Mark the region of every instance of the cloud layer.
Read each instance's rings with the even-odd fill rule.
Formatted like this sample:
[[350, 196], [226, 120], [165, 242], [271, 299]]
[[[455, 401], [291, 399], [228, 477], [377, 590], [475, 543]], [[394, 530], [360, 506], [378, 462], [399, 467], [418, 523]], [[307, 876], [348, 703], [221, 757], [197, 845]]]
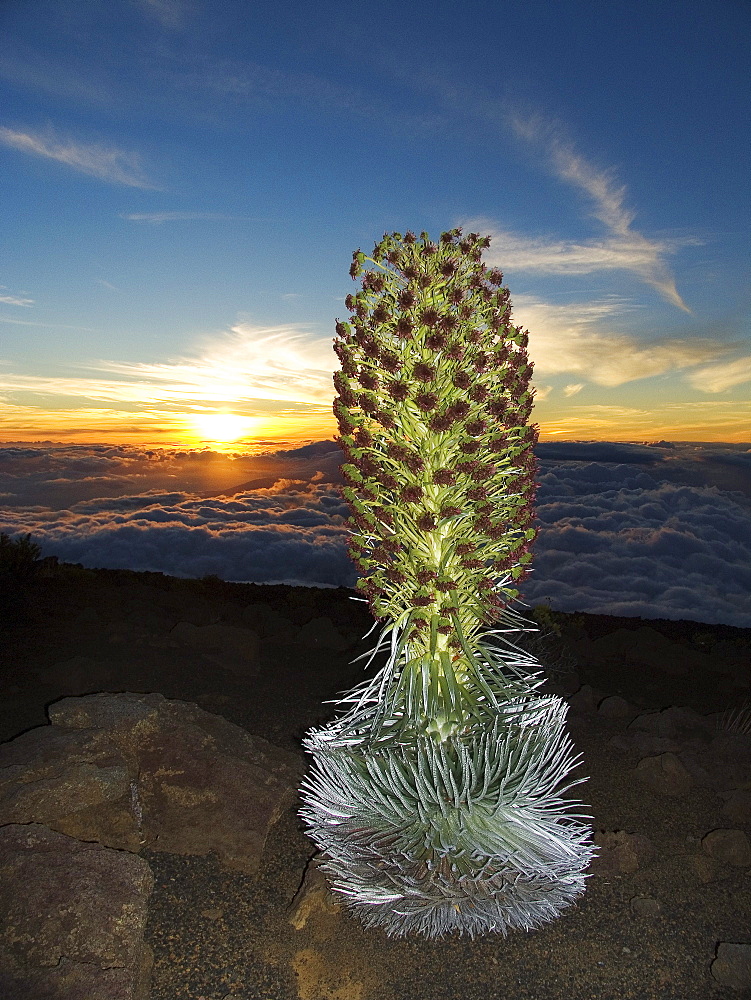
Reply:
[[[328, 587], [354, 587], [357, 576], [346, 554], [348, 508], [338, 494], [340, 449], [331, 440], [291, 451], [253, 457], [201, 452], [142, 451], [134, 447], [0, 447], [0, 531], [13, 534], [30, 532], [46, 554], [91, 567], [125, 568], [190, 578], [214, 574], [226, 580]], [[685, 620], [751, 627], [751, 451], [741, 446], [653, 445], [556, 442], [537, 446], [541, 467], [537, 510], [540, 526], [533, 567], [522, 597], [531, 605], [547, 600], [555, 610]]]
[[61, 138], [51, 130], [41, 133], [30, 130], [23, 131], [0, 126], [0, 142], [10, 147], [26, 153], [51, 159], [106, 182], [120, 184], [131, 187], [150, 189], [154, 186], [146, 176], [142, 168], [139, 155], [99, 144], [82, 143], [68, 138]]

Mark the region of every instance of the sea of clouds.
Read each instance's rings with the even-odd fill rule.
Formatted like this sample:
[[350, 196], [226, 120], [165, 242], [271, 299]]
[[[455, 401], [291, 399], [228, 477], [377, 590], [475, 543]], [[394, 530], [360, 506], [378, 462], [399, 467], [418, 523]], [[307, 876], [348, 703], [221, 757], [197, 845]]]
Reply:
[[[293, 450], [254, 456], [103, 445], [7, 444], [0, 446], [0, 531], [15, 537], [29, 532], [45, 554], [92, 568], [120, 568], [198, 578], [212, 574], [229, 581], [353, 588], [358, 575], [346, 552], [348, 508], [339, 495], [341, 451], [333, 441], [324, 441]], [[551, 442], [537, 445], [540, 466], [537, 510], [540, 532], [534, 550], [533, 570], [521, 595], [528, 606], [547, 601], [554, 610], [751, 626], [751, 450], [748, 445]]]

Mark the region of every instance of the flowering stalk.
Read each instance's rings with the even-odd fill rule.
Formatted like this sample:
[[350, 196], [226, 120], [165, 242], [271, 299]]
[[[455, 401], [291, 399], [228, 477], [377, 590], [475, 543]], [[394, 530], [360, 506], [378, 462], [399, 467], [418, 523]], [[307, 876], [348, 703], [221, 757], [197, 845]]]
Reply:
[[346, 498], [352, 510], [350, 555], [362, 574], [357, 586], [384, 627], [372, 656], [390, 644], [389, 659], [376, 675], [339, 700], [344, 710], [333, 723], [305, 739], [315, 763], [303, 787], [304, 817], [323, 852], [332, 882], [368, 923], [381, 924], [394, 935], [414, 930], [434, 937], [452, 930], [469, 933], [535, 925], [553, 916], [583, 890], [583, 870], [591, 856], [587, 828], [577, 822], [558, 786], [576, 763], [563, 728], [565, 709], [559, 698], [539, 696], [539, 665], [505, 636], [525, 630], [512, 605], [532, 557], [536, 427], [528, 424], [532, 403], [526, 331], [512, 325], [509, 294], [499, 270], [488, 271], [480, 257], [490, 240], [454, 229], [432, 244], [427, 234], [385, 234], [370, 258], [357, 250], [350, 271], [353, 280], [362, 275], [362, 290], [346, 299], [351, 322], [337, 322], [334, 348], [342, 367], [334, 376]]

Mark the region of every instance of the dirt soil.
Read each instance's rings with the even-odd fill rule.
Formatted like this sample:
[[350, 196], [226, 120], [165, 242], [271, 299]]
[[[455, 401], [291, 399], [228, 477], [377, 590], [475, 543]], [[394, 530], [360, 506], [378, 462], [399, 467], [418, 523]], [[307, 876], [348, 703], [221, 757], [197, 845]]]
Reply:
[[[254, 878], [222, 870], [213, 856], [202, 858], [143, 852], [156, 877], [146, 937], [155, 955], [152, 1000], [521, 1000], [723, 1000], [751, 995], [718, 982], [710, 970], [720, 942], [751, 943], [751, 866], [709, 858], [701, 840], [712, 830], [734, 828], [751, 837], [751, 827], [723, 814], [724, 800], [712, 783], [695, 780], [686, 794], [659, 793], [637, 779], [636, 764], [648, 753], [629, 743], [629, 721], [645, 710], [684, 705], [707, 717], [744, 704], [749, 695], [751, 631], [708, 624], [554, 614], [557, 629], [539, 649], [551, 668], [549, 687], [573, 699], [568, 724], [589, 781], [579, 789], [610, 862], [593, 873], [579, 903], [539, 931], [440, 940], [390, 939], [381, 931], [365, 930], [356, 918], [314, 886], [301, 910], [298, 894], [314, 849], [292, 807], [271, 831], [260, 872]], [[298, 751], [305, 730], [330, 718], [329, 700], [363, 678], [363, 662], [350, 662], [374, 642], [360, 639], [373, 624], [365, 605], [349, 600], [354, 591], [179, 580], [151, 574], [64, 567], [6, 600], [0, 631], [0, 741], [47, 722], [46, 706], [61, 697], [104, 691], [150, 691], [197, 704], [283, 747]], [[326, 616], [352, 644], [339, 653], [294, 641], [294, 630], [260, 637], [260, 669], [251, 676], [223, 668], [221, 658], [174, 643], [169, 634], [179, 621], [248, 625], [247, 606], [261, 602], [299, 626], [312, 617]], [[603, 638], [647, 628], [672, 641], [659, 665], [637, 663], [625, 656], [596, 657]], [[709, 661], [731, 653], [736, 659], [733, 671], [698, 669], [694, 653]], [[625, 714], [612, 717], [598, 707], [609, 694], [626, 699]]]

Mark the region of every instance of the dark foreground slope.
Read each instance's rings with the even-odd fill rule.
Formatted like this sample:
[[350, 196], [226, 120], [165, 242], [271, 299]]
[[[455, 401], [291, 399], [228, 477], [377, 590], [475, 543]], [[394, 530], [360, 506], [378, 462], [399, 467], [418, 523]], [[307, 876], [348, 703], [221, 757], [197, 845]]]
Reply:
[[[751, 737], [723, 730], [723, 711], [743, 705], [750, 692], [751, 631], [695, 623], [553, 614], [535, 641], [537, 656], [550, 667], [550, 686], [570, 700], [569, 725], [589, 779], [580, 792], [590, 807], [601, 850], [584, 898], [560, 919], [534, 933], [428, 943], [418, 939], [391, 941], [379, 932], [363, 930], [357, 921], [314, 891], [304, 909], [293, 903], [313, 851], [292, 806], [271, 831], [260, 872], [253, 877], [223, 870], [213, 856], [203, 858], [144, 852], [156, 878], [146, 936], [155, 954], [152, 1000], [241, 998], [245, 1000], [448, 1000], [630, 998], [634, 1000], [703, 1000], [745, 995], [714, 978], [711, 968], [719, 942], [751, 943], [751, 860], [710, 849], [710, 832], [731, 829], [751, 837]], [[154, 574], [57, 567], [5, 601], [0, 636], [0, 741], [47, 722], [45, 707], [62, 696], [107, 691], [158, 692], [168, 698], [192, 702], [286, 749], [299, 752], [305, 730], [328, 719], [332, 707], [324, 702], [363, 678], [363, 661], [352, 665], [353, 658], [372, 647], [375, 635], [361, 639], [373, 623], [364, 604], [350, 600], [353, 591], [178, 580]]]

